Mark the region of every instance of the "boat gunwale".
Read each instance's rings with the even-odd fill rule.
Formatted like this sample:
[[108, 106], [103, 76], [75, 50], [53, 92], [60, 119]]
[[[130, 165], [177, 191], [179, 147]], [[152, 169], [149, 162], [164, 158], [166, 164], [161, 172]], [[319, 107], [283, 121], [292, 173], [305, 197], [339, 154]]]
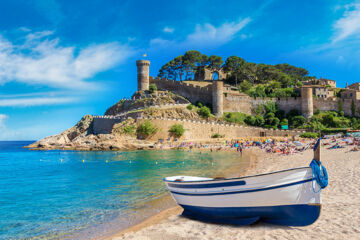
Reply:
[[188, 196], [205, 196], [224, 195], [229, 195], [247, 193], [257, 192], [261, 191], [265, 191], [282, 188], [289, 187], [295, 185], [303, 184], [312, 181], [314, 181], [314, 178], [308, 178], [310, 179], [305, 179], [300, 181], [288, 183], [286, 184], [278, 185], [267, 187], [261, 188], [257, 188], [242, 190], [236, 190], [224, 191], [218, 192], [220, 191], [212, 192], [180, 192], [175, 190], [169, 190], [171, 194], [185, 195]]
[[312, 168], [308, 166], [309, 167], [301, 167], [289, 169], [282, 170], [273, 172], [260, 174], [247, 176], [233, 178], [215, 179], [206, 180], [188, 181], [180, 181], [170, 180], [166, 180], [166, 178], [165, 176], [162, 180], [167, 183], [186, 184], [192, 183], [207, 182], [222, 181], [235, 180], [247, 178], [254, 177], [269, 175], [279, 173], [296, 170], [309, 168], [310, 169]]

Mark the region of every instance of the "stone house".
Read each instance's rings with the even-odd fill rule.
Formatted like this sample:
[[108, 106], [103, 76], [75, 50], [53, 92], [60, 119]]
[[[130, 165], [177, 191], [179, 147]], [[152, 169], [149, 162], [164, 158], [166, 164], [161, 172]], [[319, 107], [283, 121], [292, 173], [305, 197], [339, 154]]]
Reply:
[[357, 82], [352, 84], [346, 87], [349, 89], [352, 89], [360, 91], [360, 82]]

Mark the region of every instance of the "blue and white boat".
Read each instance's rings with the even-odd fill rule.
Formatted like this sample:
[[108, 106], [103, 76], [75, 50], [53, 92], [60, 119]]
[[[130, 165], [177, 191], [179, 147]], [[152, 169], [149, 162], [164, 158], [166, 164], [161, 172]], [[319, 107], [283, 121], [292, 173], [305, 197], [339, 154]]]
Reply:
[[[224, 179], [219, 179], [185, 176], [179, 176], [167, 177], [163, 179], [172, 196], [175, 200], [184, 210], [183, 215], [193, 218], [205, 221], [230, 223], [241, 224], [251, 224], [259, 220], [270, 223], [275, 224], [291, 226], [305, 226], [314, 223], [318, 218], [320, 214], [321, 204], [321, 189], [327, 186], [327, 174], [325, 168], [321, 165], [319, 152], [317, 160], [315, 157], [309, 167], [304, 167], [257, 175], [238, 178]], [[314, 149], [320, 150], [320, 138]]]

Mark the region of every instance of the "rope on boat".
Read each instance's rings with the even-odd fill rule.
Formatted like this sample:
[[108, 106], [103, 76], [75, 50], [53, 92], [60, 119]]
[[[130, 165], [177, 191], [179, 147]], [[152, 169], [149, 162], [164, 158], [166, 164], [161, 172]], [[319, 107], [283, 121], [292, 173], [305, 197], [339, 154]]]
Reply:
[[[319, 185], [321, 187], [319, 190], [326, 188], [328, 184], [328, 175], [326, 169], [321, 163], [320, 161], [313, 159], [311, 163], [310, 162], [310, 166], [312, 169], [313, 177]], [[314, 186], [313, 188], [314, 192], [315, 192]]]

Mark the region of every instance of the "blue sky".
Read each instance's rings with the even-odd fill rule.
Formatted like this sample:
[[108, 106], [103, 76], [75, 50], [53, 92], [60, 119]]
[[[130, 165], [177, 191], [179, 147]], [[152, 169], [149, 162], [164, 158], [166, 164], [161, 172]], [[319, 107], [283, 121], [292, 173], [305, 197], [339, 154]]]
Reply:
[[136, 71], [135, 60], [139, 59], [144, 52], [151, 61], [150, 73], [155, 76], [163, 64], [188, 50], [198, 50], [209, 55], [221, 55], [225, 60], [228, 56], [237, 55], [251, 62], [274, 64], [285, 62], [308, 69], [312, 75], [336, 80], [339, 87], [344, 87], [346, 82], [351, 83], [360, 81], [360, 1], [335, 1], [329, 0], [307, 1], [288, 1], [283, 0], [263, 1], [252, 0], [246, 1], [198, 1], [194, 0], [170, 1], [71, 0], [1, 0], [0, 5], [0, 140], [34, 140], [60, 132], [72, 126], [85, 114], [103, 114], [107, 108], [123, 97], [129, 97], [136, 89]]

